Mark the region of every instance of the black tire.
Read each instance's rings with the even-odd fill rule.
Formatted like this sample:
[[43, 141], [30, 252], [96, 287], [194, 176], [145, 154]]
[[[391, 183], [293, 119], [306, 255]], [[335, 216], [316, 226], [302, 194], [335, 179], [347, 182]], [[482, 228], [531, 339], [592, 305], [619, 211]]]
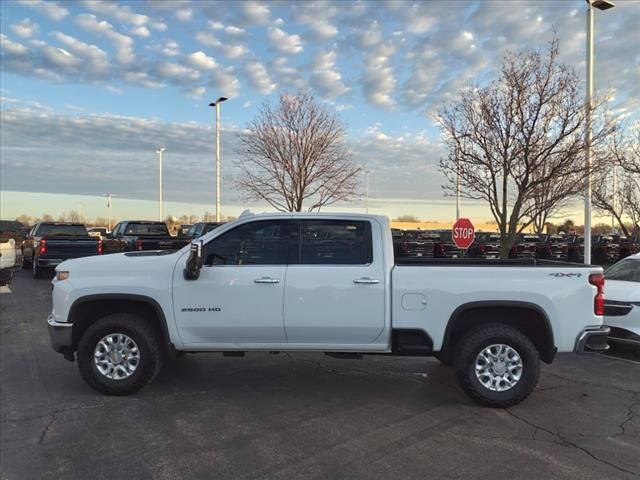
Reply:
[[30, 262], [28, 259], [24, 254], [24, 252], [23, 251], [22, 258], [22, 268], [23, 270], [30, 269], [32, 266], [32, 259]]
[[[137, 315], [126, 313], [119, 313], [106, 316], [98, 320], [88, 327], [80, 339], [76, 355], [80, 374], [89, 386], [104, 394], [120, 396], [127, 395], [137, 392], [152, 381], [160, 371], [163, 361], [163, 356], [161, 338], [157, 331], [143, 318]], [[107, 335], [118, 333], [125, 334], [137, 344], [139, 352], [139, 363], [129, 377], [117, 380], [108, 378], [99, 371], [94, 362], [94, 352], [99, 341]]]
[[[528, 397], [537, 384], [540, 370], [539, 354], [532, 342], [520, 331], [507, 325], [499, 324], [491, 324], [479, 328], [470, 332], [461, 339], [457, 346], [454, 364], [459, 383], [472, 400], [484, 406], [495, 408], [506, 408], [518, 404]], [[522, 372], [519, 381], [507, 391], [493, 391], [483, 385], [477, 377], [475, 369], [476, 359], [481, 351], [492, 344], [503, 344], [515, 350], [522, 360]]]
[[445, 354], [441, 351], [439, 352], [434, 352], [433, 355], [442, 365], [450, 367], [453, 363], [453, 362], [450, 356]]
[[33, 278], [34, 278], [38, 279], [43, 277], [43, 268], [38, 266], [35, 258], [32, 258], [31, 265]]

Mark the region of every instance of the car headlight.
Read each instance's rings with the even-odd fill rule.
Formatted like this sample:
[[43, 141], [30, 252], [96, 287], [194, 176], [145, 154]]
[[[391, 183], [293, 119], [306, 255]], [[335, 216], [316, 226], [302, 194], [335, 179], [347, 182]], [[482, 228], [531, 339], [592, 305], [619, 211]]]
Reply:
[[60, 281], [65, 280], [69, 278], [69, 271], [57, 271], [56, 274], [56, 280]]

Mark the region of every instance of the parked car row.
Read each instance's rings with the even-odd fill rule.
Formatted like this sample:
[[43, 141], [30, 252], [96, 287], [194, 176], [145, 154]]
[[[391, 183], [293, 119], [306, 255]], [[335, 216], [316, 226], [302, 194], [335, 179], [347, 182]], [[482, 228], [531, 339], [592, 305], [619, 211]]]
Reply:
[[191, 225], [185, 234], [172, 237], [165, 222], [155, 221], [120, 221], [110, 233], [106, 227], [94, 227], [87, 229], [82, 223], [62, 222], [41, 222], [28, 229], [18, 222], [3, 221], [2, 239], [2, 284], [9, 282], [12, 270], [16, 263], [15, 254], [21, 254], [20, 265], [24, 268], [31, 268], [34, 277], [40, 277], [65, 260], [88, 256], [133, 251], [164, 250], [172, 251], [182, 248], [192, 240], [217, 227], [221, 223], [202, 222]]
[[[545, 259], [580, 263], [584, 261], [584, 237], [575, 235], [568, 236], [544, 234], [519, 234], [509, 252], [509, 259]], [[456, 258], [462, 255], [462, 251], [457, 248], [452, 240], [451, 230], [408, 230], [392, 229], [392, 235], [395, 255], [399, 257], [412, 258]], [[592, 235], [592, 264], [611, 264], [636, 253], [640, 252], [640, 244], [637, 236], [628, 238], [618, 235]], [[500, 234], [488, 232], [478, 232], [473, 243], [464, 255], [471, 258], [492, 259], [500, 259]]]

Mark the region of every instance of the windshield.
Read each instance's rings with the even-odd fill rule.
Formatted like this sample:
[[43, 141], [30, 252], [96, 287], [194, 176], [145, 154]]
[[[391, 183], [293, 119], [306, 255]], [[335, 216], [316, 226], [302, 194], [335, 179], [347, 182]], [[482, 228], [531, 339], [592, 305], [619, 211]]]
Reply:
[[632, 258], [627, 258], [617, 263], [608, 269], [605, 273], [605, 278], [609, 280], [618, 280], [625, 281], [640, 282], [640, 259]]
[[63, 236], [89, 236], [86, 228], [82, 225], [54, 224], [41, 224], [35, 233], [35, 235], [40, 237]]
[[165, 224], [129, 224], [126, 229], [124, 233], [126, 235], [134, 235], [157, 236], [168, 236], [169, 234], [168, 230]]

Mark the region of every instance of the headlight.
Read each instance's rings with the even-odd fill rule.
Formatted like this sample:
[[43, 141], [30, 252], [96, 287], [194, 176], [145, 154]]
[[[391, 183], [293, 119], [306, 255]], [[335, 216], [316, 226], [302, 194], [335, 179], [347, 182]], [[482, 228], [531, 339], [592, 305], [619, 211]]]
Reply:
[[56, 274], [56, 279], [59, 281], [65, 280], [69, 278], [69, 272], [67, 271], [57, 271]]

